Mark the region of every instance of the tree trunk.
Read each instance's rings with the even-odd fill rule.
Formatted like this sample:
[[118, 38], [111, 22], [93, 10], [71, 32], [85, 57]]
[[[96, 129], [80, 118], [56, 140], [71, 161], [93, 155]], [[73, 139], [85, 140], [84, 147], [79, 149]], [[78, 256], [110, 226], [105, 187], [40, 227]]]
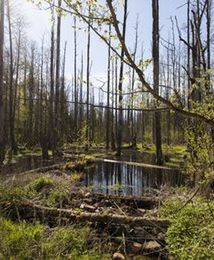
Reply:
[[[153, 46], [152, 51], [153, 55], [153, 73], [154, 89], [157, 95], [159, 95], [159, 0], [152, 0], [153, 23]], [[158, 165], [162, 165], [163, 163], [162, 147], [161, 142], [161, 123], [160, 112], [155, 112], [155, 116], [154, 120], [155, 124], [155, 134], [156, 154], [156, 161]], [[156, 105], [157, 107], [157, 102]]]
[[[118, 87], [119, 95], [119, 120], [118, 124], [117, 143], [117, 155], [120, 156], [121, 154], [122, 144], [122, 140], [123, 122], [123, 113], [122, 106], [123, 98], [122, 92], [123, 86], [123, 79], [124, 63], [123, 58], [124, 60], [125, 53], [124, 48], [122, 48], [121, 53], [121, 61], [120, 68], [119, 83]], [[126, 32], [127, 11], [128, 7], [128, 0], [125, 0], [124, 5], [124, 9], [123, 28], [123, 32], [122, 34], [123, 42], [125, 42]]]
[[4, 60], [3, 56], [4, 48], [4, 0], [1, 0], [0, 3], [0, 123], [1, 121], [0, 126], [0, 166], [1, 166], [4, 160], [5, 153], [4, 148], [5, 148], [4, 137], [4, 121], [5, 123], [4, 114], [4, 100], [3, 95], [4, 97], [4, 85], [3, 81], [4, 65]]
[[[90, 55], [91, 39], [91, 35], [90, 20], [89, 22], [88, 27], [88, 31], [87, 48], [87, 73], [86, 77], [87, 93], [87, 99], [86, 104], [87, 102], [86, 115], [86, 149], [87, 151], [89, 147], [90, 131], [90, 120], [89, 105], [90, 99], [89, 101], [90, 95]], [[90, 12], [90, 5], [89, 7], [89, 14]]]
[[111, 47], [110, 49], [111, 41], [111, 25], [109, 25], [109, 39], [108, 56], [107, 73], [107, 106], [106, 110], [107, 109], [106, 127], [106, 150], [109, 150], [110, 132], [110, 100], [110, 79], [111, 55]]
[[[58, 14], [57, 19], [57, 30], [56, 49], [56, 77], [55, 96], [55, 129], [54, 127], [55, 135], [55, 141], [54, 145], [55, 149], [55, 153], [58, 149], [59, 140], [60, 120], [59, 114], [60, 108], [59, 102], [60, 94], [60, 52], [61, 34], [61, 14]], [[58, 0], [58, 7], [60, 10], [61, 4], [61, 0]]]
[[10, 11], [9, 0], [7, 2], [7, 11], [8, 21], [9, 39], [10, 58], [10, 63], [9, 68], [10, 66], [9, 81], [9, 118], [10, 132], [9, 130], [10, 136], [10, 140], [9, 138], [10, 144], [10, 160], [14, 151], [15, 154], [17, 151], [16, 143], [15, 138], [15, 119], [13, 116], [13, 108], [14, 100], [13, 77], [14, 73], [13, 66], [13, 50], [12, 31], [11, 20]]

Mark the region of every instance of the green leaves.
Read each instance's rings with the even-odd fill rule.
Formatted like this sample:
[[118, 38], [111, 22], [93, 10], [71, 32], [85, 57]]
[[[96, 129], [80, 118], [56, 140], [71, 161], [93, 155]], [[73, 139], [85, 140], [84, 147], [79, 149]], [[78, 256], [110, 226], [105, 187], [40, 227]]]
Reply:
[[167, 202], [163, 211], [165, 217], [169, 217], [171, 219], [172, 223], [168, 230], [166, 235], [166, 239], [168, 246], [168, 250], [178, 259], [183, 259], [181, 260], [190, 259], [214, 259], [214, 221], [213, 217], [211, 213], [214, 209], [214, 203], [209, 203], [204, 200], [200, 199], [196, 199], [191, 203], [187, 205], [181, 210], [177, 212], [177, 209], [182, 205], [182, 201], [174, 199]]

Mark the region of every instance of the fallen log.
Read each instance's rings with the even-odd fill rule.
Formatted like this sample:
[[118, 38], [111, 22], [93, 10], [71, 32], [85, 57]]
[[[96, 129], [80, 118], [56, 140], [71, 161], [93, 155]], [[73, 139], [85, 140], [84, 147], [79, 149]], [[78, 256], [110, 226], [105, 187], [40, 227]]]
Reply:
[[146, 227], [154, 227], [163, 230], [167, 229], [170, 223], [168, 220], [154, 219], [145, 218], [141, 217], [132, 217], [128, 216], [105, 213], [104, 214], [83, 212], [67, 209], [58, 208], [42, 206], [43, 205], [38, 205], [28, 200], [13, 200], [11, 201], [5, 201], [0, 203], [4, 209], [4, 205], [8, 208], [15, 207], [16, 211], [18, 210], [20, 217], [27, 218], [37, 218], [43, 221], [47, 220], [52, 222], [57, 220], [60, 218], [65, 218], [72, 222], [87, 222], [107, 224], [111, 224], [128, 225]]
[[[63, 164], [64, 163], [58, 163], [60, 164], [55, 164], [47, 166], [37, 168], [27, 171], [20, 173], [24, 175], [25, 174], [29, 174], [37, 172], [42, 173], [40, 172], [45, 172], [43, 173], [53, 170], [58, 170], [62, 168]], [[20, 174], [19, 175], [20, 177]]]
[[135, 162], [125, 161], [120, 161], [107, 159], [103, 159], [104, 162], [106, 162], [118, 164], [123, 164], [137, 166], [148, 168], [158, 169], [165, 170], [174, 170], [176, 169], [164, 166], [161, 166], [149, 164]]
[[71, 197], [73, 198], [77, 197], [78, 199], [81, 198], [90, 198], [94, 203], [99, 202], [102, 200], [105, 200], [108, 205], [108, 203], [113, 204], [111, 203], [116, 202], [120, 204], [124, 204], [128, 206], [132, 206], [134, 208], [138, 208], [151, 209], [155, 207], [159, 206], [160, 202], [161, 201], [157, 199], [152, 197], [141, 197], [129, 196], [111, 195], [99, 193], [88, 193], [84, 194], [80, 193], [71, 193]]

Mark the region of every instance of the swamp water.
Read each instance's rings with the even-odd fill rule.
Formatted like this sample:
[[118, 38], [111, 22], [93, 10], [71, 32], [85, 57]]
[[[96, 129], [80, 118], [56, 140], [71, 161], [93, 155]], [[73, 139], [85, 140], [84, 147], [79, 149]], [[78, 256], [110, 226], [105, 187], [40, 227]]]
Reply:
[[2, 167], [1, 172], [1, 173], [6, 174], [14, 174], [19, 173], [30, 170], [38, 168], [45, 166], [49, 166], [49, 165], [53, 164], [53, 161], [49, 160], [48, 161], [44, 161], [41, 156], [30, 154], [28, 154], [16, 159], [16, 162], [10, 163]]
[[147, 193], [152, 193], [165, 187], [176, 187], [180, 186], [185, 185], [185, 176], [179, 170], [173, 169], [161, 169], [138, 166], [134, 165], [130, 165], [125, 163], [120, 163], [106, 162], [102, 161], [100, 162], [96, 162], [95, 165], [89, 168], [86, 173], [85, 180], [85, 185], [90, 188], [94, 192], [98, 192], [106, 194], [116, 194], [136, 196], [141, 196]]

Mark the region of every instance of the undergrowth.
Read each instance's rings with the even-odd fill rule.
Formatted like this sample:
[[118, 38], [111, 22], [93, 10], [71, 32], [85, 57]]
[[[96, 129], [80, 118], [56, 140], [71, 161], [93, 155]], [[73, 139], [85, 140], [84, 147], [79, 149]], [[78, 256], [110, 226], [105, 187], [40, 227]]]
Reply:
[[168, 249], [170, 253], [174, 255], [176, 259], [180, 259], [184, 260], [189, 259], [195, 260], [200, 259], [214, 259], [214, 202], [210, 201], [200, 198], [196, 198], [190, 203], [184, 206], [183, 198], [175, 198], [167, 201], [161, 211], [162, 216], [169, 218], [171, 220], [171, 224], [166, 234], [166, 241], [168, 245]]
[[52, 259], [109, 259], [108, 256], [101, 255], [99, 246], [91, 243], [91, 230], [87, 227], [70, 225], [51, 228], [46, 224], [42, 223], [29, 223], [19, 220], [16, 210], [8, 207], [3, 203], [15, 200], [24, 199], [32, 200], [39, 204], [56, 207], [65, 200], [69, 203], [71, 180], [66, 180], [59, 176], [46, 174], [48, 175], [38, 176], [30, 178], [22, 186], [21, 182], [6, 182], [0, 184], [0, 259]]
[[36, 199], [36, 201], [40, 201], [43, 205], [50, 206], [57, 206], [60, 202], [64, 201], [68, 201], [70, 197], [70, 188], [71, 182], [66, 181], [61, 178], [54, 176], [40, 176], [42, 177], [37, 177], [28, 182], [24, 186], [19, 183], [12, 184], [0, 183], [0, 200], [27, 199]]
[[19, 223], [15, 223], [11, 221], [4, 218], [0, 217], [0, 259], [104, 259], [106, 258], [95, 252], [96, 250], [89, 249], [88, 245], [88, 241], [90, 234], [89, 228], [84, 227], [80, 228], [72, 227], [74, 226], [59, 227], [51, 229], [47, 226], [42, 225], [38, 223], [34, 224], [31, 224], [23, 222]]

